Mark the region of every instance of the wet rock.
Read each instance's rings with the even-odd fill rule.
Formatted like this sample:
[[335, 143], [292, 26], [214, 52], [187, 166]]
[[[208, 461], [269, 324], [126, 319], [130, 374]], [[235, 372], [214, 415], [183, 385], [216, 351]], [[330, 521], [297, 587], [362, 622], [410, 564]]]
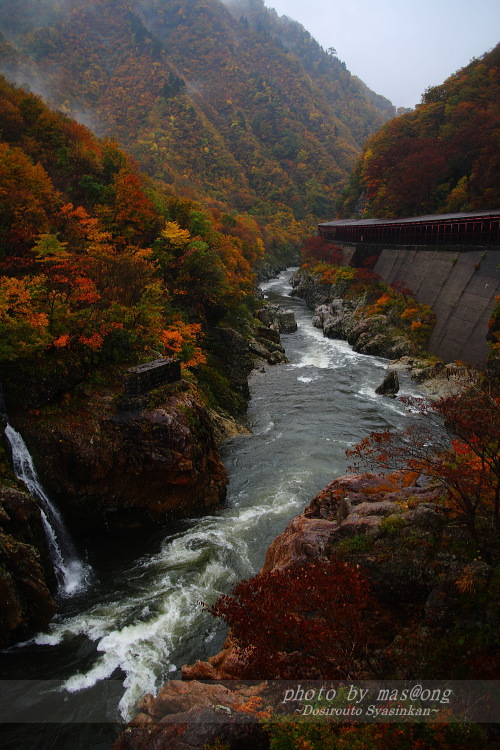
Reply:
[[382, 382], [375, 390], [375, 393], [379, 395], [394, 396], [398, 393], [400, 387], [399, 378], [397, 372], [393, 370], [387, 373]]
[[279, 331], [271, 328], [259, 327], [257, 330], [257, 336], [276, 343], [280, 343], [280, 336]]
[[385, 517], [402, 512], [401, 508], [395, 503], [387, 500], [383, 501], [363, 502], [355, 506], [354, 513], [359, 517], [370, 515], [379, 515]]
[[262, 573], [274, 569], [284, 568], [297, 563], [316, 559], [322, 556], [332, 531], [332, 522], [319, 519], [310, 519], [300, 514], [290, 522], [282, 535], [272, 542], [267, 551]]
[[408, 495], [417, 492], [421, 494], [425, 492], [424, 488], [416, 489], [414, 484], [417, 480], [418, 474], [414, 472], [396, 472], [386, 475], [367, 472], [359, 474], [346, 475], [336, 479], [310, 501], [304, 512], [305, 516], [309, 518], [320, 518], [332, 520], [341, 523], [346, 517], [345, 508], [349, 508], [349, 513], [356, 512], [357, 506], [366, 503], [373, 508], [386, 508], [385, 503], [390, 501], [391, 505], [396, 497], [403, 499]]
[[51, 592], [55, 589], [55, 576], [48, 556], [39, 508], [35, 501], [26, 493], [15, 488], [0, 485], [0, 647], [4, 647], [25, 639], [48, 625], [55, 611], [55, 603]]
[[265, 306], [256, 312], [256, 317], [269, 328], [273, 328], [281, 333], [291, 333], [297, 330], [297, 325], [294, 314], [292, 310], [286, 310], [275, 304], [266, 304]]
[[139, 704], [140, 713], [114, 744], [113, 750], [151, 750], [165, 748], [172, 750], [193, 750], [211, 745], [217, 740], [233, 750], [264, 750], [268, 745], [268, 738], [259, 721], [259, 713], [271, 707], [266, 696], [267, 683], [227, 686], [193, 682], [170, 681], [160, 692], [157, 698], [148, 695]]
[[73, 412], [68, 408], [57, 420], [51, 414], [17, 415], [18, 425], [33, 456], [40, 478], [50, 497], [60, 509], [69, 525], [79, 530], [139, 529], [210, 512], [222, 505], [225, 497], [227, 477], [217, 449], [211, 419], [192, 393], [184, 392], [162, 396], [161, 390], [156, 393], [157, 407], [145, 398], [127, 402], [127, 409], [118, 409], [112, 397], [94, 397], [87, 404], [87, 409]]
[[382, 517], [375, 515], [368, 515], [360, 516], [354, 511], [335, 531], [335, 538], [350, 538], [361, 535], [365, 535], [375, 539], [381, 536], [381, 525]]
[[341, 281], [334, 284], [323, 284], [316, 275], [301, 269], [290, 278], [293, 286], [291, 295], [300, 297], [316, 312], [312, 323], [317, 327], [323, 329], [325, 336], [347, 340], [354, 350], [359, 353], [385, 357], [393, 359], [414, 353], [415, 345], [398, 330], [386, 315], [367, 315], [362, 311], [366, 301], [364, 295], [354, 298], [344, 299], [347, 289], [346, 283]]
[[248, 384], [248, 377], [254, 366], [253, 358], [247, 341], [243, 336], [233, 329], [228, 327], [218, 327], [211, 330], [206, 339], [206, 345], [212, 355], [216, 359], [218, 369], [228, 377], [234, 390], [242, 396], [245, 400], [249, 400], [250, 394]]
[[429, 360], [407, 356], [402, 356], [390, 363], [388, 369], [397, 371], [402, 370], [408, 372], [412, 380], [418, 383], [419, 389], [429, 400], [437, 400], [441, 398], [460, 394], [471, 385], [471, 371], [467, 366], [454, 362], [446, 364], [441, 361]]
[[278, 317], [279, 325], [280, 332], [287, 333], [291, 333], [297, 331], [297, 323], [295, 319], [294, 312], [290, 310], [279, 311]]

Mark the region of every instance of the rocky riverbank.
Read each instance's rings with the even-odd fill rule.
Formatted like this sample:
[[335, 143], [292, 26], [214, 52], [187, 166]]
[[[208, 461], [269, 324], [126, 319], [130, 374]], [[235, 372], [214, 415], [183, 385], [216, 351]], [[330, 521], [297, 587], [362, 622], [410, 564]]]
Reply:
[[55, 603], [53, 595], [56, 585], [55, 577], [49, 559], [38, 505], [27, 493], [15, 486], [9, 486], [2, 483], [0, 487], [0, 647], [6, 647], [18, 641], [26, 639], [35, 632], [46, 627], [55, 613]]
[[322, 330], [326, 337], [347, 340], [356, 352], [394, 359], [419, 353], [419, 346], [414, 336], [410, 335], [411, 325], [405, 326], [404, 310], [400, 310], [390, 304], [380, 302], [382, 293], [375, 294], [373, 300], [369, 298], [370, 294], [362, 286], [356, 293], [350, 283], [342, 279], [335, 283], [324, 283], [319, 275], [301, 267], [290, 279], [293, 287], [291, 294], [304, 300], [315, 313], [313, 324]]
[[91, 392], [84, 402], [66, 403], [63, 408], [51, 406], [37, 410], [37, 414], [22, 413], [13, 415], [13, 422], [24, 438], [31, 452], [43, 486], [71, 528], [79, 531], [140, 529], [211, 511], [223, 504], [227, 478], [217, 450], [210, 419], [187, 382], [181, 381], [173, 388], [169, 385], [161, 387], [143, 397], [127, 398], [105, 391]]
[[[293, 568], [312, 561], [340, 560], [367, 575], [378, 613], [379, 646], [369, 655], [373, 676], [389, 679], [437, 678], [480, 674], [470, 651], [469, 658], [453, 649], [454, 638], [474, 638], [479, 629], [486, 639], [492, 622], [498, 623], [498, 610], [492, 596], [494, 578], [492, 565], [474, 553], [474, 546], [443, 500], [445, 488], [413, 472], [398, 472], [386, 475], [366, 473], [341, 477], [331, 483], [311, 501], [303, 513], [293, 519], [267, 550], [263, 573]], [[269, 747], [258, 720], [276, 710], [266, 682], [254, 683], [249, 693], [219, 681], [234, 680], [241, 674], [243, 652], [230, 634], [222, 651], [205, 662], [199, 661], [182, 669], [183, 682], [175, 681], [166, 684], [157, 697], [147, 696], [140, 702], [137, 716], [115, 745], [115, 750], [144, 750], [167, 746], [173, 750], [202, 746], [219, 738], [233, 748], [244, 747], [242, 735], [257, 746]], [[366, 679], [366, 674], [351, 674], [352, 679]], [[479, 625], [478, 606], [486, 624]]]
[[[74, 536], [114, 533], [142, 533], [179, 519], [209, 514], [224, 504], [228, 476], [219, 456], [218, 444], [225, 439], [248, 431], [234, 416], [249, 398], [248, 377], [253, 368], [286, 361], [280, 338], [280, 308], [267, 312], [246, 338], [232, 328], [213, 328], [208, 341], [211, 361], [219, 370], [208, 371], [209, 380], [196, 385], [190, 375], [135, 397], [125, 395], [123, 369], [113, 368], [91, 381], [81, 367], [73, 367], [67, 357], [48, 357], [39, 364], [17, 363], [6, 366], [2, 374], [11, 424], [21, 433], [33, 457], [42, 484]], [[0, 449], [0, 588], [0, 645], [10, 644], [46, 626], [54, 613], [55, 576], [47, 553], [38, 505], [21, 487], [10, 470], [10, 448], [4, 435]], [[203, 387], [222, 382], [227, 396], [228, 411], [217, 404], [209, 407]], [[290, 316], [285, 316], [290, 329]]]

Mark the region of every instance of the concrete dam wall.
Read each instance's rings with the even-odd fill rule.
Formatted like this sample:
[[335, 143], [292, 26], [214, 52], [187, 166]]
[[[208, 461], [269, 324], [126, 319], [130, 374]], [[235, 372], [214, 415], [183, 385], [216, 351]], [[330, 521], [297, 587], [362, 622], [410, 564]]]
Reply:
[[429, 351], [448, 362], [459, 359], [472, 364], [485, 365], [489, 349], [486, 339], [488, 324], [495, 302], [495, 296], [500, 294], [500, 247], [494, 246], [471, 247], [413, 246], [387, 246], [359, 244], [347, 246], [347, 242], [344, 246], [345, 259], [358, 267], [369, 256], [378, 256], [373, 270], [387, 283], [398, 283], [409, 289], [418, 302], [432, 306], [436, 314], [437, 322], [429, 343]]

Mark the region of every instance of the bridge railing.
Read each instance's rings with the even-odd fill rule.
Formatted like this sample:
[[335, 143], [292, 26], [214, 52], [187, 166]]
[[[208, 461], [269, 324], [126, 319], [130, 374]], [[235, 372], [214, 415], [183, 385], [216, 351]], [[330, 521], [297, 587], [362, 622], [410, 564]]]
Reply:
[[500, 215], [490, 217], [476, 217], [442, 220], [406, 221], [385, 223], [357, 223], [352, 225], [346, 224], [318, 224], [318, 235], [335, 241], [421, 245], [500, 245]]

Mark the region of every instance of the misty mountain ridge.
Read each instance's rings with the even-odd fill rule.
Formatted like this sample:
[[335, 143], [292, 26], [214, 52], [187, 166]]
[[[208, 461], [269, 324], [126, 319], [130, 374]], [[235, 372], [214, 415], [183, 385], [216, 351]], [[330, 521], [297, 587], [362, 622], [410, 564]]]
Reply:
[[0, 9], [0, 69], [8, 79], [41, 95], [52, 106], [87, 125], [101, 136], [114, 137], [136, 158], [143, 169], [181, 195], [212, 202], [224, 210], [250, 212], [262, 218], [277, 213], [307, 226], [332, 217], [336, 199], [345, 184], [366, 139], [394, 114], [392, 103], [372, 92], [332, 54], [323, 50], [301, 25], [266, 8], [261, 0], [247, 0], [226, 4], [213, 0], [119, 0], [5, 1]]

